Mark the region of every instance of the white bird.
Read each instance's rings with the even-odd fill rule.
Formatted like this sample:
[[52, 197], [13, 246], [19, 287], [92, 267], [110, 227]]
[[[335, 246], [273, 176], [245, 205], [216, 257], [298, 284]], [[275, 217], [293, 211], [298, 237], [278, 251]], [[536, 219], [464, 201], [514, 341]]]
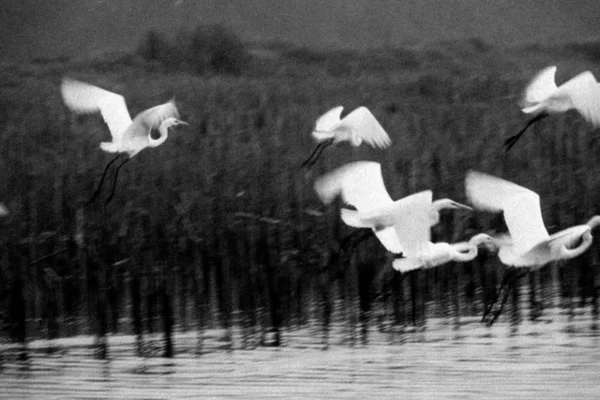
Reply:
[[463, 262], [467, 262], [472, 260], [478, 255], [478, 247], [468, 242], [463, 242], [451, 244], [443, 242], [435, 243], [427, 242], [423, 248], [420, 254], [414, 257], [398, 258], [393, 261], [393, 268], [399, 272], [404, 273], [417, 269], [421, 269], [432, 268], [452, 261]]
[[[591, 232], [594, 228], [600, 225], [600, 216], [594, 216], [585, 224], [572, 227], [550, 235], [547, 231], [543, 221], [539, 195], [528, 189], [494, 176], [474, 171], [468, 171], [465, 181], [467, 198], [476, 209], [492, 212], [503, 212], [505, 222], [508, 228], [509, 233], [492, 236], [483, 233], [474, 236], [468, 243], [478, 246], [483, 244], [491, 250], [498, 251], [498, 256], [501, 262], [508, 266], [524, 269], [525, 274], [532, 269], [538, 269], [553, 261], [570, 259], [578, 256], [587, 250], [592, 243], [593, 238]], [[507, 276], [501, 286], [493, 306], [505, 284], [514, 285], [521, 276], [511, 277]], [[498, 317], [498, 312], [490, 323]], [[508, 295], [507, 291], [502, 306]]]
[[477, 245], [484, 244], [492, 248], [498, 249], [498, 256], [503, 263], [509, 266], [540, 268], [552, 261], [570, 259], [578, 256], [588, 249], [592, 242], [591, 230], [600, 225], [600, 216], [594, 216], [585, 224], [572, 227], [551, 235], [547, 232], [542, 217], [539, 194], [523, 187], [494, 176], [474, 171], [468, 171], [465, 181], [467, 198], [476, 209], [492, 212], [503, 212], [504, 217], [509, 233], [493, 237], [486, 234], [478, 234], [469, 241]]
[[[89, 113], [100, 112], [111, 133], [112, 142], [100, 142], [100, 148], [107, 152], [118, 153], [116, 157], [107, 164], [98, 187], [90, 202], [94, 199], [99, 192], [109, 167], [122, 153], [129, 156], [117, 167], [111, 194], [104, 204], [106, 204], [112, 199], [119, 169], [131, 158], [147, 147], [156, 147], [164, 143], [168, 136], [168, 129], [178, 125], [188, 125], [179, 119], [179, 114], [174, 100], [148, 109], [138, 114], [132, 120], [128, 111], [124, 97], [92, 85], [71, 79], [64, 78], [61, 87], [62, 98], [69, 109], [77, 113]], [[160, 134], [159, 139], [153, 139], [150, 132], [157, 127]]]
[[462, 244], [456, 247], [445, 243], [431, 243], [431, 227], [439, 222], [440, 210], [447, 208], [457, 209], [462, 208], [472, 210], [469, 207], [448, 199], [432, 200], [432, 192], [428, 190], [414, 194], [396, 201], [392, 200], [384, 186], [380, 163], [360, 161], [347, 164], [317, 179], [314, 186], [316, 192], [325, 205], [331, 203], [340, 193], [345, 203], [354, 206], [357, 210], [341, 209], [341, 218], [349, 226], [360, 228], [371, 228], [383, 245], [390, 253], [401, 254], [411, 261], [394, 262], [394, 268], [402, 271], [428, 266], [433, 266], [450, 260], [467, 261], [465, 251], [472, 260], [477, 254], [477, 246]]
[[556, 66], [551, 66], [544, 69], [535, 76], [526, 88], [521, 102], [523, 107], [522, 112], [535, 115], [517, 135], [509, 137], [505, 142], [507, 152], [532, 124], [551, 114], [562, 113], [572, 109], [576, 110], [590, 123], [595, 127], [600, 127], [600, 85], [590, 71], [583, 72], [557, 87], [555, 80]]
[[349, 142], [352, 146], [357, 147], [364, 141], [373, 147], [386, 148], [391, 145], [391, 141], [388, 135], [370, 111], [365, 107], [359, 107], [355, 109], [342, 119], [340, 117], [344, 106], [338, 106], [331, 109], [319, 117], [316, 121], [312, 135], [318, 144], [307, 160], [302, 165], [302, 167], [313, 165], [327, 146], [343, 142]]

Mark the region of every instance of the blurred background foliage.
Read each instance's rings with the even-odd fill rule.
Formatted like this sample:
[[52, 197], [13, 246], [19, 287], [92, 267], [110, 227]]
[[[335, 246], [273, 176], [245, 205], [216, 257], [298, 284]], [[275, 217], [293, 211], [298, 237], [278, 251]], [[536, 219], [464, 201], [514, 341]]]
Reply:
[[145, 36], [139, 46], [137, 53], [147, 62], [156, 62], [168, 68], [186, 70], [200, 74], [211, 72], [215, 73], [237, 75], [241, 74], [247, 66], [249, 59], [249, 54], [244, 44], [234, 33], [220, 25], [201, 25], [191, 32], [182, 31], [177, 34], [174, 40], [170, 41], [165, 34], [155, 30], [149, 31]]

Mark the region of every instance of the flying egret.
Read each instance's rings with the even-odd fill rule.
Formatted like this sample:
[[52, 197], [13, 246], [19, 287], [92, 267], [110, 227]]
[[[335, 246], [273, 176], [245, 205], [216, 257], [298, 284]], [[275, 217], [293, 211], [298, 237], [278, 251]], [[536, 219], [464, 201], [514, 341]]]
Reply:
[[431, 227], [439, 222], [441, 209], [473, 209], [449, 199], [432, 200], [432, 194], [430, 190], [419, 192], [396, 201], [392, 200], [384, 186], [380, 163], [360, 161], [345, 165], [317, 179], [314, 188], [323, 203], [328, 204], [340, 193], [345, 203], [354, 206], [357, 210], [341, 209], [341, 218], [349, 226], [360, 228], [371, 228], [377, 237], [388, 251], [395, 254], [402, 254], [408, 261], [398, 261], [393, 264], [395, 269], [402, 271], [423, 267], [429, 267], [453, 260], [460, 261], [474, 258], [477, 254], [477, 247], [466, 243], [451, 245], [444, 243], [430, 243]]
[[556, 66], [551, 66], [544, 69], [535, 76], [525, 90], [522, 102], [522, 112], [535, 115], [517, 134], [506, 139], [505, 144], [507, 152], [532, 124], [552, 114], [565, 112], [571, 109], [575, 109], [590, 123], [595, 127], [600, 127], [600, 86], [591, 72], [587, 71], [579, 74], [568, 81], [557, 87], [555, 79]]
[[319, 117], [316, 121], [312, 135], [318, 144], [307, 160], [301, 165], [311, 167], [320, 156], [322, 152], [327, 146], [343, 142], [349, 142], [352, 146], [357, 147], [364, 141], [373, 147], [386, 148], [391, 145], [391, 141], [388, 135], [370, 111], [365, 107], [358, 107], [351, 112], [342, 119], [340, 117], [344, 106], [338, 106], [331, 109]]
[[[79, 113], [89, 113], [100, 112], [111, 133], [112, 142], [100, 142], [100, 148], [107, 152], [119, 154], [106, 165], [99, 185], [90, 200], [91, 203], [99, 193], [110, 165], [123, 154], [128, 156], [116, 169], [112, 190], [104, 204], [108, 204], [113, 197], [119, 170], [129, 159], [133, 157], [146, 147], [157, 147], [167, 140], [169, 128], [179, 125], [188, 125], [179, 119], [179, 114], [174, 100], [148, 109], [137, 114], [132, 121], [123, 96], [105, 90], [92, 85], [71, 79], [64, 78], [61, 87], [61, 91], [65, 104], [73, 111]], [[159, 139], [153, 139], [150, 132], [157, 127], [160, 134]]]
[[478, 254], [478, 249], [476, 245], [467, 242], [453, 243], [453, 244], [442, 242], [434, 243], [427, 241], [424, 245], [420, 254], [412, 257], [398, 258], [394, 260], [392, 265], [394, 269], [402, 273], [406, 273], [418, 269], [423, 269], [432, 268], [452, 261], [461, 262], [467, 262], [473, 260]]
[[[465, 181], [467, 198], [476, 209], [492, 212], [503, 212], [505, 222], [508, 228], [509, 233], [492, 236], [482, 233], [475, 236], [468, 242], [477, 246], [484, 245], [491, 250], [496, 251], [501, 262], [508, 266], [513, 267], [503, 281], [496, 297], [484, 314], [484, 321], [497, 300], [504, 285], [509, 285], [499, 310], [488, 323], [490, 325], [497, 319], [508, 297], [508, 293], [518, 280], [528, 272], [540, 268], [553, 261], [570, 259], [578, 256], [589, 248], [593, 239], [591, 231], [600, 224], [600, 216], [594, 216], [585, 224], [572, 227], [549, 236], [543, 221], [539, 195], [528, 189], [494, 176], [474, 171], [468, 171]], [[516, 275], [516, 269], [521, 269], [525, 272]]]

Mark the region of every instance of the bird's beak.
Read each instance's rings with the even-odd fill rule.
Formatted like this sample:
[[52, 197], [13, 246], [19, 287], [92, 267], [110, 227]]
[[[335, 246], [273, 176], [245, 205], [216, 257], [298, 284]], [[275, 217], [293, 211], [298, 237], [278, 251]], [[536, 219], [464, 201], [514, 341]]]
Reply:
[[476, 235], [470, 239], [467, 243], [476, 247], [478, 247], [482, 245], [489, 251], [494, 251], [497, 249], [496, 245], [493, 241], [492, 237], [490, 235], [483, 233]]
[[186, 122], [178, 120], [178, 122], [177, 123], [173, 125], [173, 127], [177, 127], [183, 125], [188, 126], [190, 125]]
[[472, 207], [456, 202], [452, 202], [452, 204], [451, 204], [453, 208], [458, 209], [468, 210], [468, 211], [472, 212], [474, 211]]

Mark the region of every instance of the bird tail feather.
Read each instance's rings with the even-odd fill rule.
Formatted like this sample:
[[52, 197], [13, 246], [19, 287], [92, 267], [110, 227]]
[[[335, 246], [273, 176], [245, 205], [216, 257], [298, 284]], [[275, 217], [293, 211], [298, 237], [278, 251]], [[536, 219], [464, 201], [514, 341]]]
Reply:
[[371, 228], [371, 225], [368, 224], [360, 218], [358, 211], [342, 208], [341, 211], [341, 218], [343, 222], [350, 226], [358, 228]]
[[419, 259], [413, 258], [398, 258], [394, 260], [392, 265], [395, 270], [401, 273], [407, 273], [407, 272], [421, 268], [423, 264]]
[[312, 132], [312, 136], [319, 142], [334, 138], [334, 133], [331, 131], [318, 131], [316, 130]]
[[120, 151], [120, 147], [116, 143], [112, 142], [101, 142], [100, 144], [100, 148], [104, 151], [112, 153], [118, 152]]
[[534, 113], [541, 109], [546, 105], [542, 103], [539, 103], [532, 106], [522, 108], [521, 112], [528, 114]]

